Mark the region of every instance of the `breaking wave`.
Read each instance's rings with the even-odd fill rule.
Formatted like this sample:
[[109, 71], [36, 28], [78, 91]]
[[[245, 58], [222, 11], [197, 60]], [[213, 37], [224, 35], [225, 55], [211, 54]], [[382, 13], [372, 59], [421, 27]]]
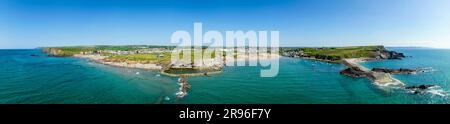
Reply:
[[444, 89], [439, 86], [432, 86], [430, 87], [426, 88], [428, 89], [421, 90], [417, 90], [405, 89], [409, 92], [407, 93], [418, 94], [431, 94], [433, 96], [447, 97], [448, 96], [448, 92], [444, 90]]
[[432, 86], [434, 87], [430, 87], [426, 92], [432, 94], [433, 96], [437, 95], [438, 96], [445, 97], [449, 94], [447, 92], [440, 87], [438, 86]]

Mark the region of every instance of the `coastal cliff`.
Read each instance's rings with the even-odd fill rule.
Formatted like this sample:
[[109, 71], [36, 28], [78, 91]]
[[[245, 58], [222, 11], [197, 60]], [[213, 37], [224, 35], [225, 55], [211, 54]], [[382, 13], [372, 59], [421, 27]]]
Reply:
[[310, 48], [282, 48], [282, 50], [280, 50], [280, 54], [287, 57], [302, 58], [313, 59], [317, 60], [324, 61], [339, 63], [344, 59], [351, 58], [363, 58], [376, 60], [385, 59], [401, 59], [406, 57], [403, 53], [399, 53], [395, 51], [391, 51], [387, 50], [384, 46], [355, 46], [351, 47], [332, 47]]
[[43, 48], [42, 50], [50, 56], [60, 57], [64, 57], [73, 56], [73, 54], [67, 54], [62, 52], [62, 50], [53, 48]]

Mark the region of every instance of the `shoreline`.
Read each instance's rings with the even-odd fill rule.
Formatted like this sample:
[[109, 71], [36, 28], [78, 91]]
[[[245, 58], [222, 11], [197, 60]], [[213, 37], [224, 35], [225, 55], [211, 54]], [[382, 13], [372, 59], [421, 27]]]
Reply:
[[186, 77], [195, 76], [208, 76], [212, 74], [218, 74], [222, 72], [223, 71], [214, 71], [203, 73], [191, 73], [179, 74], [175, 74], [169, 73], [162, 71], [160, 71], [160, 75], [161, 74], [172, 77], [177, 77], [188, 76]]
[[72, 57], [74, 57], [87, 59], [95, 62], [101, 64], [112, 66], [128, 68], [146, 69], [153, 70], [158, 70], [162, 69], [162, 66], [158, 66], [157, 64], [146, 64], [138, 63], [132, 64], [125, 62], [113, 62], [105, 61], [103, 60], [107, 57], [106, 56], [96, 55], [85, 55], [77, 54]]
[[[249, 61], [268, 60], [277, 59], [283, 57], [277, 54], [271, 54], [270, 53], [270, 57], [267, 57], [268, 54], [259, 55], [253, 56], [247, 56], [231, 59], [233, 60], [223, 60], [217, 63], [202, 67], [192, 67], [192, 69], [201, 70], [205, 70], [205, 72], [191, 73], [187, 73], [177, 74], [164, 72], [173, 68], [172, 65], [164, 66], [153, 63], [149, 63], [145, 64], [137, 62], [132, 63], [124, 62], [118, 62], [106, 61], [104, 60], [108, 57], [97, 54], [90, 54], [86, 55], [82, 54], [76, 54], [70, 57], [72, 57], [81, 58], [101, 64], [110, 66], [127, 68], [144, 69], [158, 71], [162, 74], [168, 76], [174, 77], [189, 76], [208, 76], [212, 74], [218, 74], [222, 72], [222, 68], [227, 65], [225, 64], [228, 63], [233, 63], [241, 61]], [[265, 55], [265, 57], [261, 57], [261, 56]], [[220, 66], [218, 70], [217, 66]]]
[[[205, 70], [205, 72], [185, 73], [178, 74], [165, 72], [168, 70], [172, 69], [172, 66], [165, 66], [159, 65], [155, 63], [147, 63], [147, 64], [136, 62], [132, 62], [132, 63], [124, 61], [125, 62], [116, 62], [104, 60], [109, 56], [103, 56], [99, 54], [86, 54], [88, 55], [80, 54], [76, 54], [71, 57], [83, 58], [101, 64], [118, 67], [129, 68], [144, 69], [158, 71], [162, 74], [168, 76], [174, 77], [187, 76], [207, 76], [213, 74], [218, 74], [222, 72], [222, 68], [228, 63], [232, 62], [232, 63], [240, 61], [247, 61], [268, 60], [275, 59], [283, 57], [283, 56], [276, 54], [266, 54], [258, 55], [250, 56], [252, 55], [240, 57], [229, 60], [224, 59], [216, 64], [210, 64], [209, 66], [201, 67], [197, 67], [197, 70]], [[342, 64], [350, 68], [357, 68], [363, 72], [365, 77], [366, 77], [370, 80], [375, 84], [379, 86], [402, 85], [405, 84], [393, 77], [388, 73], [378, 72], [374, 72], [367, 68], [359, 64], [362, 62], [377, 60], [380, 59], [370, 58], [353, 58], [345, 59], [334, 61], [314, 58], [308, 57], [299, 57], [299, 58], [307, 60], [338, 64]], [[213, 69], [211, 68], [217, 66], [221, 67]]]

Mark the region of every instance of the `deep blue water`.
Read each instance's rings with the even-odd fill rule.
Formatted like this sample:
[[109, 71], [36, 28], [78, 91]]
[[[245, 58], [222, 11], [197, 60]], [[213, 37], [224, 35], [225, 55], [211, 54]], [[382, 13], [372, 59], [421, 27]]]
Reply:
[[[412, 94], [405, 90], [380, 88], [367, 79], [363, 78], [353, 78], [341, 75], [338, 72], [346, 67], [340, 65], [293, 58], [281, 58], [280, 63], [280, 71], [277, 77], [269, 78], [263, 78], [259, 76], [261, 67], [226, 67], [222, 73], [209, 76], [189, 77], [188, 82], [193, 86], [186, 97], [177, 100], [175, 93], [178, 89], [177, 78], [160, 75], [155, 71], [112, 67], [77, 58], [69, 58], [49, 57], [39, 50], [0, 50], [0, 99], [0, 103], [136, 103], [140, 104], [169, 103], [381, 103], [446, 103], [450, 101], [446, 96], [440, 96], [432, 93], [418, 94]], [[402, 60], [392, 60], [367, 62], [362, 65], [369, 67], [413, 68], [420, 67], [430, 67], [434, 71], [410, 75], [394, 75], [407, 85], [432, 84], [440, 86], [443, 93], [450, 90], [449, 84], [450, 80], [450, 50], [434, 49], [400, 48], [391, 49], [413, 56]]]

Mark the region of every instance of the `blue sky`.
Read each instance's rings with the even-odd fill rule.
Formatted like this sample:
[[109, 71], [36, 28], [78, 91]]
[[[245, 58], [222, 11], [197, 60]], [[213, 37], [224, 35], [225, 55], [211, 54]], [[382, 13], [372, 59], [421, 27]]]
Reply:
[[443, 47], [450, 48], [450, 0], [444, 0], [146, 0], [13, 0], [0, 0], [0, 48], [31, 48], [45, 46], [95, 45], [104, 44], [118, 45], [127, 44], [174, 45], [170, 43], [170, 35], [177, 30], [193, 31], [193, 22], [203, 22], [203, 31], [212, 30], [217, 30], [222, 32], [240, 30], [255, 30], [280, 31], [280, 46], [336, 46], [359, 45], [412, 46], [437, 47]]

